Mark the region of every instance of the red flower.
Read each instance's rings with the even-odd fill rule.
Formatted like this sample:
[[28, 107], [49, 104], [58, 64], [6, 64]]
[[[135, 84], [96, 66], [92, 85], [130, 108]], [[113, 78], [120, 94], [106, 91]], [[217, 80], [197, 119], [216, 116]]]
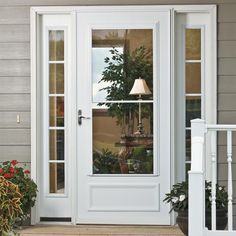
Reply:
[[10, 173], [14, 173], [15, 171], [16, 170], [12, 167], [10, 167], [9, 170]]
[[4, 176], [4, 178], [8, 179], [6, 178], [11, 178], [15, 175], [11, 173], [6, 173], [2, 176]]
[[0, 168], [0, 173], [1, 175], [4, 171], [3, 168]]
[[18, 161], [16, 160], [12, 160], [11, 163], [14, 167], [16, 164], [18, 164]]
[[30, 171], [29, 170], [25, 170], [24, 173], [26, 174], [30, 174]]

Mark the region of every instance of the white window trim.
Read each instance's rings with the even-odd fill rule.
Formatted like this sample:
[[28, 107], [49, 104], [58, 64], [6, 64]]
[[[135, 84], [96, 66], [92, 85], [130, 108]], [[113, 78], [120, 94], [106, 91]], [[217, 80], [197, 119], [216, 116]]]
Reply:
[[[31, 33], [30, 37], [31, 43], [31, 176], [37, 184], [39, 181], [39, 164], [37, 161], [37, 156], [39, 156], [38, 144], [37, 131], [39, 127], [37, 127], [37, 115], [40, 110], [39, 105], [37, 100], [38, 88], [37, 89], [38, 67], [39, 56], [37, 53], [39, 36], [38, 27], [40, 15], [49, 14], [67, 14], [71, 15], [72, 23], [72, 29], [77, 29], [76, 28], [76, 11], [99, 11], [101, 12], [127, 10], [127, 11], [138, 10], [152, 11], [153, 8], [162, 10], [164, 9], [168, 9], [172, 11], [171, 20], [172, 23], [171, 28], [172, 33], [171, 44], [171, 82], [172, 80], [171, 89], [171, 94], [174, 94], [174, 73], [175, 75], [174, 66], [174, 31], [175, 13], [210, 13], [212, 20], [212, 45], [211, 66], [212, 68], [210, 78], [206, 82], [205, 86], [212, 89], [206, 91], [205, 96], [209, 98], [206, 104], [205, 108], [208, 112], [206, 117], [206, 121], [215, 125], [217, 121], [217, 28], [216, 5], [160, 5], [162, 6], [154, 5], [150, 5], [148, 6], [77, 6], [35, 7], [31, 7], [30, 24]], [[171, 181], [172, 185], [176, 179], [174, 156], [175, 152], [174, 147], [174, 116], [171, 114]], [[32, 225], [40, 221], [38, 213], [39, 205], [37, 202], [36, 206], [32, 209], [31, 220]], [[73, 30], [72, 45], [76, 46], [76, 32]], [[174, 114], [174, 95], [171, 98], [171, 113]], [[76, 209], [76, 196], [72, 196], [72, 205], [75, 206], [71, 209]], [[76, 55], [72, 55], [73, 59], [73, 63], [72, 67], [76, 69]], [[72, 223], [75, 224], [76, 216], [76, 212], [72, 212]], [[71, 120], [76, 122], [76, 114], [73, 114]], [[75, 170], [72, 170], [72, 179], [76, 175]], [[174, 214], [172, 214], [172, 222], [174, 225]], [[72, 76], [77, 76], [74, 71]], [[72, 136], [76, 137], [75, 131]], [[76, 106], [76, 104], [72, 104], [72, 106]]]

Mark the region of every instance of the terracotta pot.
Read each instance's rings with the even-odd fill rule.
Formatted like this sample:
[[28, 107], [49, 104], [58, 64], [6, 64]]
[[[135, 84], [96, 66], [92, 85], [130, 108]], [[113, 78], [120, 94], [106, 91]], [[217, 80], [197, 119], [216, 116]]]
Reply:
[[[227, 215], [227, 210], [225, 209], [217, 209], [216, 212], [216, 226], [217, 230], [223, 230], [226, 228], [228, 220]], [[188, 212], [187, 210], [185, 211], [179, 211], [176, 220], [177, 223], [182, 232], [187, 236], [188, 236]], [[206, 226], [210, 231], [211, 229], [211, 210], [206, 210], [206, 214], [205, 219]]]

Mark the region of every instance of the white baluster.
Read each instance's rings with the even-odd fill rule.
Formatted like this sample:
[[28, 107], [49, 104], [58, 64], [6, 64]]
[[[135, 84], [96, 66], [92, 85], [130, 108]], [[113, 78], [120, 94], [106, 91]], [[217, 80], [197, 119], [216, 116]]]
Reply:
[[232, 180], [232, 131], [227, 131], [227, 153], [228, 171], [228, 230], [231, 231], [232, 231], [233, 227], [233, 217], [232, 200], [233, 195]]
[[212, 171], [212, 193], [211, 191], [212, 197], [212, 203], [211, 207], [212, 213], [212, 230], [216, 230], [216, 167], [217, 163], [216, 156], [216, 130], [212, 131], [211, 142], [211, 153]]

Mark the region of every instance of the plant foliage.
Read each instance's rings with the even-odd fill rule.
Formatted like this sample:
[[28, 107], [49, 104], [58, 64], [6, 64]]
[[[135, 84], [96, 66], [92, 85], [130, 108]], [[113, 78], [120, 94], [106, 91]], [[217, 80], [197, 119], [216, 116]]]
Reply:
[[[152, 53], [149, 49], [148, 51], [143, 45], [135, 50], [131, 53], [127, 52], [121, 53], [116, 49], [114, 48], [110, 50], [111, 56], [104, 59], [104, 60], [107, 65], [104, 70], [100, 82], [109, 82], [108, 86], [101, 89], [106, 91], [107, 93], [106, 101], [130, 100], [134, 99], [137, 100], [137, 96], [133, 96], [129, 95], [135, 80], [140, 77], [146, 80], [148, 86], [152, 93], [153, 68], [152, 59]], [[127, 104], [115, 103], [109, 103], [109, 102], [105, 104], [108, 106], [108, 114], [113, 117], [116, 117], [117, 121], [117, 124], [122, 126], [124, 134], [127, 129], [129, 134], [131, 127], [126, 128], [133, 123], [134, 118], [138, 116], [138, 104], [126, 103]], [[149, 106], [143, 106], [142, 111], [142, 117], [149, 117], [151, 112]], [[104, 105], [104, 103], [99, 103], [99, 105]]]
[[33, 207], [35, 203], [37, 194], [37, 186], [34, 182], [30, 177], [30, 171], [21, 167], [18, 166], [18, 162], [15, 160], [11, 160], [13, 161], [7, 161], [2, 164], [0, 164], [0, 176], [2, 176], [8, 180], [15, 184], [19, 187], [19, 190], [22, 195], [22, 199], [21, 200], [22, 204], [21, 206], [23, 213], [22, 217], [27, 215], [30, 213], [31, 207]]
[[0, 176], [0, 235], [9, 235], [13, 228], [16, 218], [20, 217], [23, 213], [21, 207], [21, 203], [22, 195], [20, 194], [18, 186], [7, 180], [2, 176]]
[[[188, 183], [189, 182], [186, 181], [179, 183], [173, 185], [171, 192], [166, 194], [166, 198], [162, 201], [164, 201], [171, 204], [172, 208], [171, 207], [171, 211], [173, 210], [177, 212], [179, 211], [183, 211], [188, 209]], [[228, 200], [228, 195], [226, 191], [224, 186], [219, 186], [221, 185], [216, 184], [216, 208], [219, 209], [225, 209], [227, 208]], [[211, 196], [212, 183], [207, 181], [205, 183], [205, 207], [210, 210], [212, 201]]]

